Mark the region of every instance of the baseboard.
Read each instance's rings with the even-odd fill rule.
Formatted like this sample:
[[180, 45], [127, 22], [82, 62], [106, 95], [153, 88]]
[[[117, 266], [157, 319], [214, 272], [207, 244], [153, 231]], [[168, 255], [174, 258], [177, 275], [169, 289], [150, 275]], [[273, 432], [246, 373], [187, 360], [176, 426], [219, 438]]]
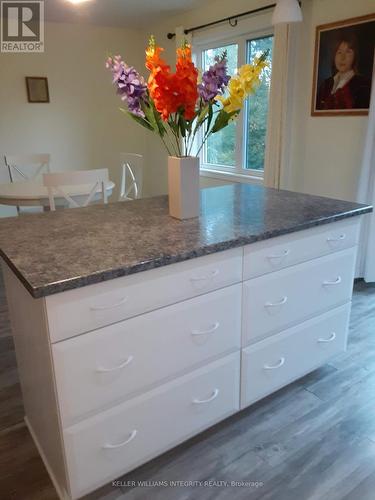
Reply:
[[37, 449], [51, 480], [60, 499], [61, 500], [70, 500], [70, 498], [65, 491], [60, 488], [52, 470], [50, 467], [48, 462], [45, 456], [42, 448], [39, 443], [39, 442], [26, 415], [24, 419], [26, 425]]

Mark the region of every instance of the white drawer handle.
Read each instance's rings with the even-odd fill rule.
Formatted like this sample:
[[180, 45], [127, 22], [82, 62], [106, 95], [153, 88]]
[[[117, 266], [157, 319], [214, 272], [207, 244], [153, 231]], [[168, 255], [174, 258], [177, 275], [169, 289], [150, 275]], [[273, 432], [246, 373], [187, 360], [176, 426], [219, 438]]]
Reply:
[[122, 305], [128, 300], [127, 297], [124, 297], [116, 303], [108, 305], [102, 306], [92, 306], [91, 305], [90, 310], [95, 311], [102, 311], [107, 310], [118, 307]]
[[341, 276], [337, 276], [339, 277], [335, 280], [333, 281], [325, 281], [323, 282], [323, 286], [327, 286], [336, 285], [340, 284], [342, 281], [342, 280]]
[[209, 334], [213, 333], [219, 328], [220, 324], [219, 322], [216, 322], [210, 329], [206, 330], [192, 330], [191, 335], [197, 336]]
[[101, 373], [106, 372], [111, 372], [119, 370], [125, 367], [131, 363], [133, 360], [134, 358], [131, 354], [124, 362], [117, 366], [110, 368], [98, 367], [96, 371]]
[[267, 302], [265, 303], [265, 307], [275, 307], [283, 305], [287, 303], [288, 299], [287, 295], [280, 300], [280, 301], [275, 303]]
[[272, 370], [277, 369], [283, 366], [285, 362], [285, 358], [283, 357], [281, 357], [279, 362], [275, 365], [264, 365], [264, 369], [268, 370]]
[[336, 237], [327, 237], [327, 242], [335, 242], [342, 241], [346, 238], [346, 234], [341, 234], [340, 236]]
[[289, 249], [285, 249], [282, 254], [276, 255], [270, 255], [266, 257], [269, 259], [280, 259], [284, 258], [290, 254], [290, 250]]
[[217, 269], [204, 276], [191, 277], [190, 280], [193, 281], [202, 281], [211, 279], [215, 277], [219, 274], [220, 271]]
[[203, 400], [195, 399], [193, 401], [194, 404], [203, 404], [208, 403], [212, 401], [217, 397], [219, 393], [219, 389], [215, 388], [213, 392], [212, 396], [211, 396], [207, 399]]
[[130, 435], [128, 439], [127, 439], [123, 442], [116, 444], [106, 444], [101, 448], [108, 449], [114, 449], [122, 447], [126, 445], [132, 441], [136, 436], [137, 434], [137, 430], [133, 430]]
[[318, 339], [317, 342], [322, 343], [328, 343], [334, 341], [336, 338], [336, 333], [334, 332], [333, 331], [331, 335], [328, 339], [320, 338]]

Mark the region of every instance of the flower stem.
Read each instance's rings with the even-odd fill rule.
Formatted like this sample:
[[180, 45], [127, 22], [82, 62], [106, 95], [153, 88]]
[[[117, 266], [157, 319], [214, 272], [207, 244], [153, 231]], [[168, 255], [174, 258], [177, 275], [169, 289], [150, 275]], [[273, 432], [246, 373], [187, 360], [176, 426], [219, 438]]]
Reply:
[[173, 138], [168, 135], [168, 138], [172, 147], [173, 151], [173, 154], [177, 156], [178, 156], [178, 152], [175, 145]]
[[160, 134], [161, 141], [162, 139], [163, 145], [164, 145], [167, 152], [170, 157], [171, 155], [171, 153], [165, 140], [164, 141], [164, 137], [161, 135]]

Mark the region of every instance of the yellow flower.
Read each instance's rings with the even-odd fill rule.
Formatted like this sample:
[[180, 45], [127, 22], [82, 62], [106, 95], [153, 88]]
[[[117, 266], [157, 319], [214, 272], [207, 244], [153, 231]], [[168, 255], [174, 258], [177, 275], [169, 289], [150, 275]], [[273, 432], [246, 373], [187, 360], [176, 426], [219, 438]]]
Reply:
[[254, 88], [255, 85], [259, 79], [259, 75], [257, 73], [251, 65], [243, 65], [239, 70], [239, 77], [241, 81], [241, 83], [246, 93], [251, 93]]
[[217, 96], [217, 100], [221, 102], [224, 110], [228, 113], [242, 109], [243, 101], [246, 95], [242, 84], [238, 75], [231, 77], [228, 86], [228, 97]]
[[266, 61], [256, 59], [253, 65], [249, 65], [251, 64], [243, 65], [239, 70], [239, 75], [245, 89], [248, 94], [254, 92], [256, 86], [259, 85], [260, 81], [261, 74], [263, 70], [267, 65]]
[[247, 64], [240, 67], [237, 74], [230, 79], [228, 86], [228, 95], [225, 97], [219, 95], [216, 99], [221, 102], [224, 109], [227, 113], [238, 112], [240, 111], [247, 96], [255, 91], [255, 89], [259, 84], [262, 71], [268, 64], [262, 59], [255, 59], [254, 64]]

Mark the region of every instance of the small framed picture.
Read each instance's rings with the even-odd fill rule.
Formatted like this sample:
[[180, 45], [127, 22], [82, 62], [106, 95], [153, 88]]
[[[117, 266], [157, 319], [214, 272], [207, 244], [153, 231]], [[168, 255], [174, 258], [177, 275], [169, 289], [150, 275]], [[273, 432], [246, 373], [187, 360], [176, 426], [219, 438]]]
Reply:
[[31, 103], [50, 103], [48, 84], [48, 79], [45, 77], [26, 77], [26, 83], [28, 102]]
[[370, 15], [319, 26], [316, 29], [316, 36], [312, 104], [311, 115], [316, 116], [367, 115], [369, 108], [374, 62], [375, 34], [375, 14]]

